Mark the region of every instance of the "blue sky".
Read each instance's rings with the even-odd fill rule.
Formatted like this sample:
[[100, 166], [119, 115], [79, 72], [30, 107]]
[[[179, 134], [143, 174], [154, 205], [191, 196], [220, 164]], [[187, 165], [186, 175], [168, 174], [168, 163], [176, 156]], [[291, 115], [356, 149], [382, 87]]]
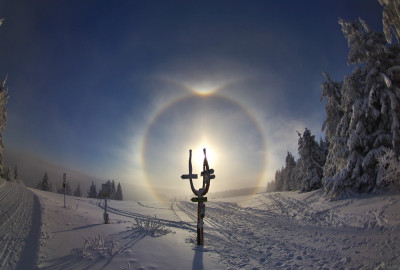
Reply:
[[[266, 184], [281, 165], [287, 150], [297, 153], [297, 130], [302, 132], [306, 126], [319, 138], [325, 114], [324, 105], [320, 101], [323, 70], [328, 72], [333, 79], [340, 80], [353, 69], [347, 65], [347, 42], [341, 32], [338, 19], [356, 20], [361, 16], [373, 30], [382, 31], [382, 8], [376, 0], [254, 1], [14, 1], [2, 0], [0, 4], [0, 16], [6, 19], [0, 29], [0, 76], [8, 75], [9, 100], [7, 129], [4, 134], [5, 149], [16, 149], [62, 165], [105, 179], [109, 178], [153, 188], [182, 188], [181, 174], [186, 173], [189, 147], [200, 153], [203, 146], [208, 146], [217, 176], [213, 189], [218, 190]], [[199, 174], [201, 160], [195, 165]]]

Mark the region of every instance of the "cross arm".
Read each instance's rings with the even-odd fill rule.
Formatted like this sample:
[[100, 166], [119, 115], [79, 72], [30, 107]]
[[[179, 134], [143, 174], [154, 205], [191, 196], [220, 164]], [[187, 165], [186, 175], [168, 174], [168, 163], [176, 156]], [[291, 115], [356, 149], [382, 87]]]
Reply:
[[187, 174], [185, 175], [181, 175], [181, 179], [185, 180], [186, 179], [197, 179], [198, 177], [198, 175], [196, 174]]

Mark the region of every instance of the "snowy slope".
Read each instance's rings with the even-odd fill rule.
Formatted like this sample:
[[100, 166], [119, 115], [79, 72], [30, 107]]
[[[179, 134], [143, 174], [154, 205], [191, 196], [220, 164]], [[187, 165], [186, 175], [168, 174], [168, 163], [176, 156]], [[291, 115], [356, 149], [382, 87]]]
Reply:
[[[37, 264], [40, 269], [352, 269], [399, 269], [400, 262], [400, 195], [367, 195], [356, 198], [331, 202], [324, 199], [321, 191], [300, 194], [292, 192], [268, 193], [212, 200], [206, 203], [205, 234], [205, 247], [196, 249], [195, 242], [196, 203], [183, 201], [166, 203], [118, 201], [110, 201], [109, 206], [111, 224], [103, 224], [104, 201], [94, 199], [67, 197], [67, 208], [64, 208], [63, 195], [28, 189], [8, 183], [1, 183], [0, 188], [1, 198], [13, 191], [13, 196], [0, 200], [2, 210], [6, 204], [12, 213], [24, 210], [25, 216], [38, 211], [33, 193], [39, 197], [41, 209], [41, 226], [33, 225], [19, 239], [35, 239], [40, 229], [40, 249], [37, 257], [29, 257], [23, 253], [24, 240], [20, 244], [13, 240], [17, 251], [12, 251], [10, 245], [4, 249], [13, 256], [0, 256], [0, 262], [5, 270], [17, 268], [19, 254], [24, 254], [19, 266], [25, 264], [26, 269]], [[1, 228], [2, 239], [5, 234], [17, 234], [22, 231], [8, 225]], [[24, 197], [19, 206], [15, 202], [14, 197]], [[21, 214], [13, 220], [23, 223], [24, 219]], [[26, 225], [33, 220], [25, 218]]]

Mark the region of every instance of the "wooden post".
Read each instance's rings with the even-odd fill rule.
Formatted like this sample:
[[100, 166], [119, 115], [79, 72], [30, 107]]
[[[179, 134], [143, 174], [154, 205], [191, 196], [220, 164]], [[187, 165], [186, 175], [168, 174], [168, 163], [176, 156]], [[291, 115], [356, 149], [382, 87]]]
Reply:
[[63, 181], [64, 195], [64, 208], [66, 208], [66, 173], [63, 173]]
[[198, 204], [198, 215], [197, 234], [197, 245], [204, 245], [204, 226], [203, 217], [204, 219], [203, 209], [205, 206], [203, 202], [199, 201]]
[[205, 206], [204, 202], [207, 202], [207, 197], [203, 196], [207, 194], [210, 186], [210, 180], [215, 178], [214, 171], [213, 169], [209, 169], [209, 167], [206, 155], [206, 150], [204, 147], [203, 151], [204, 153], [203, 172], [201, 172], [201, 176], [203, 176], [203, 181], [202, 186], [199, 190], [195, 190], [192, 179], [197, 179], [197, 174], [192, 174], [192, 166], [191, 162], [192, 152], [193, 151], [189, 150], [189, 174], [181, 176], [181, 179], [189, 179], [192, 191], [197, 197], [191, 199], [191, 201], [198, 203], [198, 207], [197, 232], [197, 245], [204, 245], [204, 224], [203, 219], [205, 215]]
[[105, 204], [103, 216], [105, 224], [108, 224], [109, 222], [109, 216], [107, 212], [107, 198], [111, 197], [110, 196], [111, 190], [109, 190], [109, 187], [106, 182], [106, 184], [102, 184], [101, 193], [101, 197], [104, 197], [105, 199]]
[[107, 195], [105, 198], [105, 207], [104, 218], [105, 224], [108, 224], [109, 220], [109, 217], [107, 211]]

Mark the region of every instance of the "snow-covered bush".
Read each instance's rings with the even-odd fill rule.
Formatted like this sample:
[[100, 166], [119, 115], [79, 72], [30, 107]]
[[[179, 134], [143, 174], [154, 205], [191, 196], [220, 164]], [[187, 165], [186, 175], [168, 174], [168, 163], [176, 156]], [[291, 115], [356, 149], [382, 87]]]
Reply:
[[89, 257], [89, 258], [101, 256], [101, 257], [105, 257], [114, 255], [117, 251], [117, 248], [119, 245], [116, 241], [112, 240], [104, 240], [104, 239], [100, 234], [96, 237], [87, 237], [83, 236], [85, 240], [82, 250], [82, 255], [85, 257]]
[[379, 165], [379, 172], [377, 181], [377, 185], [382, 188], [383, 187], [393, 187], [400, 191], [400, 163], [399, 158], [397, 158], [393, 150], [389, 149], [385, 149], [384, 154], [378, 159]]
[[149, 235], [153, 237], [156, 237], [168, 234], [168, 233], [172, 232], [171, 230], [164, 228], [166, 227], [157, 220], [157, 219], [153, 218], [141, 219], [137, 218], [136, 217], [135, 222], [132, 226], [133, 231], [134, 230], [138, 230], [147, 235]]

